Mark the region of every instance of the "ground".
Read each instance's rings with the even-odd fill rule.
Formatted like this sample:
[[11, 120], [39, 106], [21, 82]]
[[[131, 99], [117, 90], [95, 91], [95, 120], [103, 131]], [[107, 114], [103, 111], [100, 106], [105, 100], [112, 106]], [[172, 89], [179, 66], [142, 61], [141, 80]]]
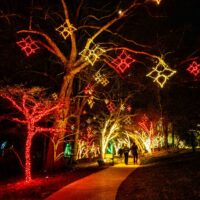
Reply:
[[116, 200], [166, 200], [200, 200], [200, 152], [193, 153], [189, 152], [182, 153], [178, 152], [176, 153], [170, 153], [166, 155], [152, 157], [146, 161], [146, 163], [134, 171], [121, 185], [118, 191]]
[[104, 169], [109, 166], [107, 166], [99, 167], [97, 163], [93, 162], [85, 164], [84, 163], [70, 169], [63, 171], [65, 172], [56, 173], [39, 177], [35, 177], [31, 183], [30, 184], [26, 184], [23, 180], [14, 180], [14, 178], [8, 183], [4, 181], [2, 184], [0, 181], [0, 199], [3, 200], [40, 200], [44, 199], [51, 194], [66, 185], [77, 180], [96, 172]]
[[[193, 153], [191, 152], [181, 152], [171, 153], [171, 152], [163, 154], [156, 154], [143, 160], [143, 164], [138, 167], [120, 186], [117, 195], [116, 200], [182, 200], [195, 200], [200, 199], [200, 152]], [[10, 183], [5, 182], [0, 184], [0, 199], [5, 200], [40, 200], [44, 199], [51, 194], [66, 185], [74, 181], [82, 178], [92, 173], [102, 170], [107, 166], [100, 167], [95, 163], [91, 163], [73, 168], [64, 172], [46, 176], [35, 178], [33, 182], [28, 185], [21, 181], [20, 180]]]

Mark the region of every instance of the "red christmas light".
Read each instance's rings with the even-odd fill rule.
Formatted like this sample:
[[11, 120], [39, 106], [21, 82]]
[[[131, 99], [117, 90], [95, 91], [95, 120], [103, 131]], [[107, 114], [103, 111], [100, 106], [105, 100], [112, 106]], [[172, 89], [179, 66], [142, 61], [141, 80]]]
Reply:
[[85, 145], [83, 146], [85, 147], [84, 152], [85, 156], [87, 157], [89, 156], [89, 152], [90, 152], [95, 139], [95, 135], [94, 132], [91, 127], [87, 127], [86, 132], [87, 133], [82, 133], [79, 138], [80, 138], [80, 141], [78, 142], [84, 142]]
[[110, 100], [107, 104], [107, 108], [111, 113], [115, 111], [115, 106], [113, 102], [111, 101]]
[[[63, 104], [59, 103], [55, 105], [53, 105], [47, 102], [39, 102], [30, 95], [27, 95], [21, 92], [21, 97], [22, 95], [21, 102], [20, 102], [19, 98], [14, 99], [14, 93], [13, 96], [5, 94], [0, 94], [3, 98], [8, 100], [13, 106], [15, 108], [23, 115], [23, 118], [13, 118], [13, 122], [14, 121], [27, 125], [27, 135], [25, 147], [25, 178], [26, 182], [30, 182], [32, 180], [31, 175], [31, 152], [32, 140], [36, 133], [41, 132], [55, 132], [62, 131], [57, 129], [52, 128], [40, 127], [38, 124], [40, 120], [52, 113], [56, 110], [61, 108]], [[19, 94], [18, 97], [20, 96]]]
[[25, 51], [26, 55], [26, 56], [30, 56], [31, 54], [35, 53], [36, 50], [40, 48], [39, 47], [34, 40], [32, 40], [31, 36], [27, 36], [26, 38], [22, 38], [22, 40], [18, 42], [16, 42], [18, 46], [20, 46], [22, 51]]
[[128, 112], [131, 112], [132, 108], [129, 104], [127, 107], [128, 108], [126, 108]]
[[135, 63], [135, 59], [134, 59], [128, 54], [123, 50], [119, 56], [111, 62], [115, 69], [118, 73], [124, 73], [130, 66], [134, 61]]
[[149, 120], [147, 116], [146, 115], [146, 114], [144, 114], [140, 122], [137, 123], [140, 125], [148, 134], [149, 132], [148, 124]]
[[187, 69], [187, 71], [188, 71], [196, 77], [196, 75], [197, 77], [200, 72], [200, 64], [196, 63], [198, 62], [193, 61], [189, 66]]
[[89, 96], [93, 94], [94, 92], [94, 85], [90, 83], [90, 84], [87, 85], [84, 89], [84, 93]]

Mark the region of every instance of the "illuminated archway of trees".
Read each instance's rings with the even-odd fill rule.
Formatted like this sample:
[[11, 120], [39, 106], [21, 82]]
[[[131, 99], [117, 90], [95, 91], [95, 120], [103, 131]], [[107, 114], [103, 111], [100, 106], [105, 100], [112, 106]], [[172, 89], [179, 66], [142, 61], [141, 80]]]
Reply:
[[[90, 2], [93, 7], [95, 5], [91, 2], [82, 0], [70, 2], [64, 0], [60, 0], [55, 6], [56, 11], [50, 9], [40, 10], [33, 0], [28, 7], [30, 8], [23, 24], [20, 24], [21, 17], [17, 18], [17, 26], [15, 22], [17, 36], [16, 41], [16, 46], [23, 51], [20, 55], [20, 50], [16, 50], [21, 59], [28, 69], [34, 73], [41, 74], [49, 79], [50, 85], [56, 99], [63, 104], [61, 108], [56, 110], [54, 121], [54, 129], [59, 131], [52, 133], [51, 139], [54, 143], [49, 142], [49, 148], [47, 157], [47, 167], [50, 168], [55, 165], [56, 157], [51, 155], [59, 155], [63, 154], [63, 144], [59, 142], [66, 134], [66, 128], [72, 128], [74, 135], [74, 149], [73, 154], [75, 159], [82, 157], [83, 155], [87, 157], [89, 153], [88, 144], [91, 148], [100, 150], [102, 157], [104, 156], [108, 143], [118, 137], [121, 130], [121, 126], [131, 120], [131, 115], [137, 114], [135, 108], [125, 114], [120, 101], [123, 101], [129, 95], [124, 93], [122, 98], [114, 86], [118, 87], [122, 82], [127, 80], [133, 83], [133, 88], [127, 86], [126, 90], [134, 90], [135, 95], [137, 90], [145, 90], [146, 85], [157, 87], [161, 90], [177, 75], [177, 67], [179, 64], [170, 65], [167, 59], [168, 53], [164, 48], [161, 50], [151, 43], [145, 44], [141, 44], [133, 39], [135, 38], [122, 33], [120, 29], [127, 26], [126, 21], [136, 19], [131, 17], [141, 9], [149, 14], [148, 6], [150, 7], [154, 6], [155, 10], [164, 3], [160, 0], [144, 1], [133, 0], [120, 3], [112, 2], [105, 5], [105, 9], [100, 9], [90, 8]], [[84, 113], [94, 112], [95, 109], [104, 113], [96, 120], [101, 122], [98, 131], [100, 142], [99, 147], [94, 147], [96, 139], [89, 130], [81, 125], [81, 121], [84, 117]], [[132, 121], [137, 127], [135, 134], [143, 137], [139, 139], [144, 140], [150, 145], [149, 150], [150, 152], [156, 127], [153, 121], [146, 120], [146, 124], [141, 121], [140, 123]], [[40, 71], [40, 66], [46, 63], [45, 68], [49, 68], [50, 76]], [[128, 72], [138, 65], [142, 70], [137, 72], [137, 76]], [[19, 16], [17, 14], [5, 16], [9, 23], [15, 18]], [[115, 91], [116, 95], [112, 98], [107, 94]], [[197, 58], [186, 59], [185, 63], [188, 63]], [[160, 107], [160, 117], [163, 118], [163, 112]], [[195, 77], [199, 69], [195, 68]], [[54, 69], [54, 66], [60, 68], [59, 70]], [[38, 79], [34, 84], [39, 85]], [[152, 80], [155, 85], [148, 83]], [[37, 67], [38, 72], [32, 68]], [[42, 102], [37, 101], [35, 105]], [[43, 107], [40, 107], [42, 113]], [[128, 27], [123, 30], [127, 31]], [[59, 80], [55, 81], [59, 76]], [[70, 121], [73, 117], [74, 121]], [[30, 129], [33, 129], [30, 124]]]

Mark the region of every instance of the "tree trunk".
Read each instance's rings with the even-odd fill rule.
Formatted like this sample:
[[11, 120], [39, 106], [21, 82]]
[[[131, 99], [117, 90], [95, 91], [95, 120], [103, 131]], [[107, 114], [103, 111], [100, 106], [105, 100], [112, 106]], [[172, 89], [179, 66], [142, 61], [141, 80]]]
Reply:
[[[60, 102], [61, 102], [64, 104], [62, 109], [60, 109], [58, 113], [56, 115], [56, 119], [54, 124], [54, 128], [55, 128], [62, 131], [58, 131], [54, 136], [53, 135], [55, 143], [59, 141], [58, 140], [63, 138], [64, 140], [64, 136], [69, 133], [67, 133], [64, 131], [63, 130], [67, 128], [68, 118], [69, 113], [70, 109], [70, 98], [71, 96], [74, 77], [74, 75], [70, 74], [68, 74], [64, 77], [62, 87], [60, 93], [58, 97]], [[56, 167], [56, 169], [64, 167], [64, 159], [63, 157], [56, 160], [55, 156], [55, 152], [57, 156], [61, 154], [64, 150], [64, 141], [57, 146], [57, 149], [55, 149], [55, 145], [50, 141], [48, 145], [47, 159], [46, 162], [46, 170], [51, 171], [55, 169]]]
[[165, 140], [164, 138], [165, 145], [165, 148], [168, 148], [168, 124], [167, 121], [164, 125], [164, 136]]
[[175, 136], [174, 131], [174, 124], [172, 122], [172, 147], [174, 147], [174, 134]]
[[78, 143], [80, 128], [80, 114], [77, 118], [77, 123], [76, 121], [77, 125], [77, 129], [75, 133], [74, 142], [73, 155], [73, 159], [75, 162], [78, 158]]
[[31, 171], [31, 150], [32, 140], [34, 133], [33, 131], [29, 130], [28, 129], [28, 133], [26, 141], [25, 152], [25, 180], [26, 182], [30, 182], [32, 180]]

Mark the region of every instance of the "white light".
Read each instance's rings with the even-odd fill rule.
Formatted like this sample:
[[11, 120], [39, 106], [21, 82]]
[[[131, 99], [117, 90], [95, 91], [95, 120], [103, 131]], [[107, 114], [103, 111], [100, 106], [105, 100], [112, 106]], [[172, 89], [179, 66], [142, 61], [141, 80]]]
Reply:
[[123, 15], [123, 14], [122, 10], [119, 10], [118, 13], [119, 15]]

